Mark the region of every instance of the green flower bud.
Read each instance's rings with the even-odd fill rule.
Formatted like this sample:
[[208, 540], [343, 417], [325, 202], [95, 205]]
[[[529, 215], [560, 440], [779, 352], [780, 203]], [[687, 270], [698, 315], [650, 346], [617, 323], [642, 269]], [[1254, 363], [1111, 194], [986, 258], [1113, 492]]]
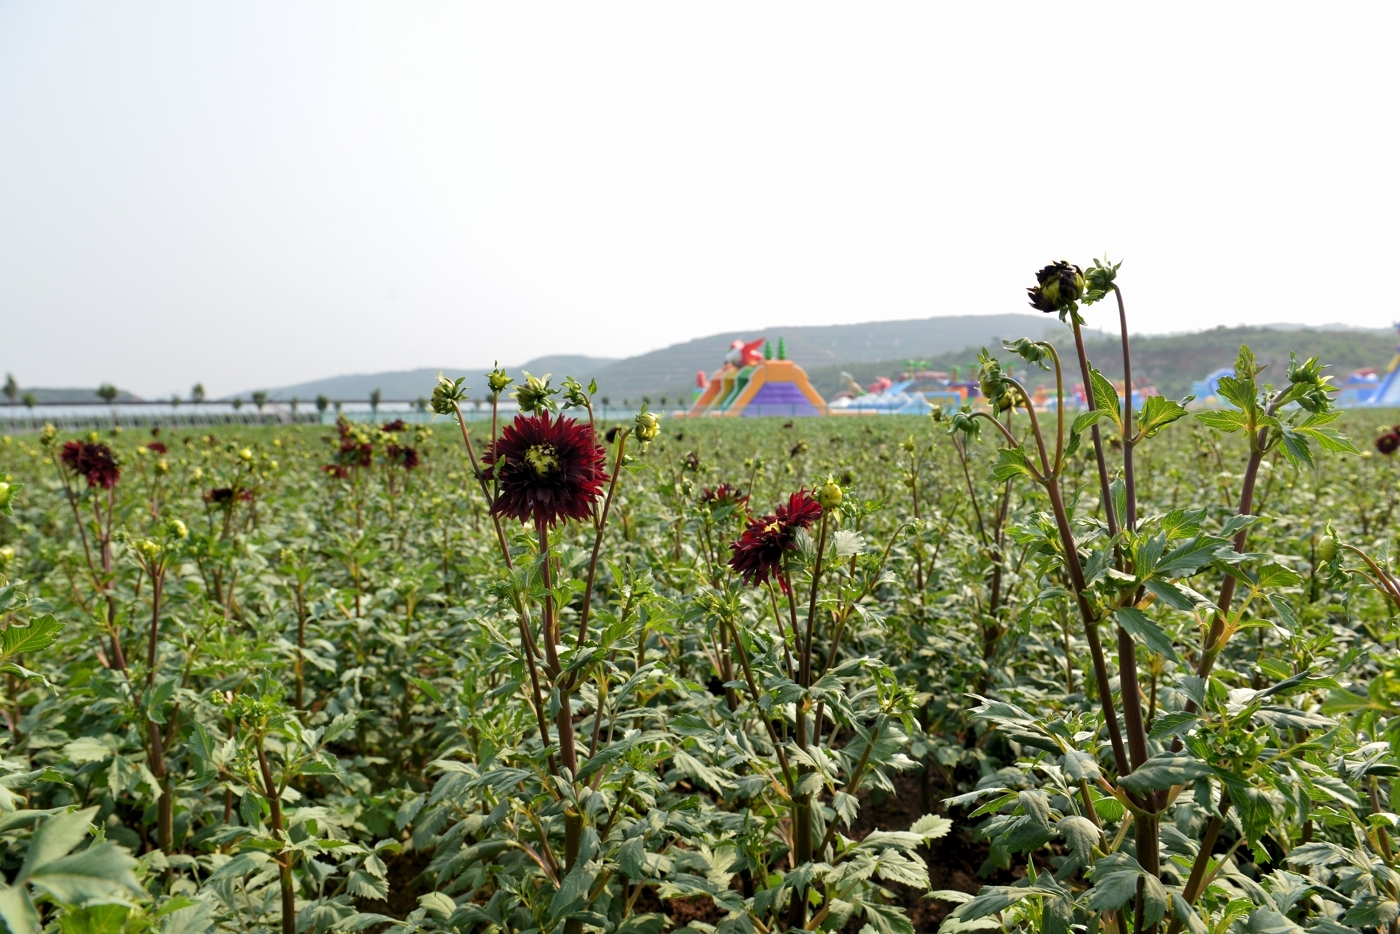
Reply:
[[15, 558], [15, 551], [13, 547], [9, 546], [0, 547], [0, 566], [7, 564]]
[[1296, 358], [1296, 354], [1290, 352], [1290, 361], [1287, 374], [1290, 383], [1301, 383], [1318, 384], [1322, 376], [1322, 371], [1325, 367], [1319, 364], [1318, 357], [1314, 356], [1301, 363]]
[[1094, 258], [1092, 267], [1084, 273], [1086, 291], [1083, 297], [1084, 304], [1091, 304], [1098, 301], [1104, 297], [1112, 290], [1116, 274], [1122, 263], [1110, 264], [1106, 258], [1102, 261]]
[[168, 538], [183, 540], [188, 538], [189, 534], [188, 528], [181, 520], [172, 518], [167, 520], [165, 524], [165, 532]]
[[1009, 395], [1004, 372], [998, 360], [983, 353], [978, 356], [981, 363], [978, 373], [979, 390], [989, 403], [998, 408], [1006, 408], [1003, 402]]
[[555, 402], [551, 397], [558, 394], [559, 390], [549, 385], [550, 374], [546, 374], [541, 378], [533, 376], [525, 371], [526, 383], [517, 387], [513, 395], [521, 411], [525, 413], [535, 412], [544, 409], [554, 410], [556, 406]]
[[843, 494], [839, 485], [830, 479], [818, 489], [815, 497], [823, 509], [829, 510], [837, 508], [842, 502]]
[[53, 444], [57, 436], [58, 432], [55, 426], [51, 423], [46, 423], [41, 430], [39, 434], [39, 438], [41, 445], [47, 447]]
[[1335, 538], [1331, 535], [1325, 535], [1318, 541], [1318, 555], [1321, 560], [1329, 563], [1336, 557], [1337, 551], [1337, 544]]
[[498, 396], [513, 380], [497, 365], [491, 372], [486, 375], [488, 386], [493, 395]]
[[644, 410], [636, 416], [634, 433], [638, 440], [644, 443], [648, 443], [656, 438], [660, 431], [659, 417]]
[[438, 378], [438, 383], [433, 392], [430, 406], [436, 414], [449, 415], [454, 413], [455, 406], [466, 399], [466, 393], [463, 384], [465, 376], [453, 381], [440, 374]]
[[1084, 294], [1085, 280], [1080, 268], [1065, 261], [1059, 261], [1042, 268], [1037, 274], [1037, 286], [1027, 289], [1031, 306], [1045, 313], [1058, 313], [1062, 319], [1068, 314], [1077, 310], [1077, 304]]

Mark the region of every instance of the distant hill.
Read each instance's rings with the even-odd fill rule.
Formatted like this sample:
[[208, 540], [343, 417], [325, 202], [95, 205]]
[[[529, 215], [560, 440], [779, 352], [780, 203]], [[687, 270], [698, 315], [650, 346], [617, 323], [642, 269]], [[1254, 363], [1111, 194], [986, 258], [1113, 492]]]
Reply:
[[895, 359], [923, 359], [1024, 334], [1039, 337], [1052, 322], [1040, 315], [1008, 314], [951, 316], [845, 325], [754, 328], [750, 331], [715, 334], [615, 362], [586, 374], [575, 373], [580, 379], [597, 378], [601, 395], [607, 395], [615, 402], [625, 399], [634, 404], [646, 394], [655, 400], [689, 398], [698, 371], [711, 372], [719, 366], [734, 340], [767, 337], [776, 347], [780, 338], [785, 342], [788, 357], [808, 369], [832, 364]]
[[[314, 400], [319, 394], [334, 400], [366, 400], [373, 389], [378, 388], [385, 400], [411, 400], [430, 397], [439, 373], [454, 377], [469, 375], [467, 384], [479, 388], [484, 386], [483, 374], [458, 367], [430, 367], [404, 371], [396, 371], [371, 374], [350, 374], [268, 390], [270, 400], [287, 401], [294, 398], [304, 401]], [[558, 377], [605, 366], [616, 361], [577, 355], [554, 355], [535, 359], [518, 368], [509, 368], [513, 375], [519, 370], [526, 370], [539, 377], [548, 372]], [[248, 399], [249, 392], [235, 394]]]
[[[1286, 379], [1290, 350], [1301, 360], [1316, 355], [1339, 384], [1351, 371], [1366, 367], [1384, 368], [1395, 354], [1397, 337], [1393, 331], [1350, 329], [1315, 329], [1279, 330], [1268, 327], [1221, 327], [1191, 334], [1139, 337], [1132, 339], [1134, 383], [1138, 385], [1153, 384], [1165, 395], [1179, 397], [1191, 392], [1191, 381], [1202, 379], [1213, 370], [1232, 366], [1241, 344], [1248, 344], [1261, 364], [1267, 365], [1259, 381], [1282, 386]], [[1121, 342], [1116, 338], [1109, 340], [1086, 341], [1086, 349], [1095, 365], [1111, 378], [1122, 378]]]
[[[96, 388], [59, 388], [21, 387], [20, 394], [31, 393], [38, 404], [49, 404], [62, 403], [66, 404], [85, 403], [102, 404], [103, 400], [98, 397]], [[119, 390], [115, 402], [139, 402], [141, 398], [125, 390]], [[0, 396], [0, 405], [7, 404], [9, 400]], [[23, 405], [20, 397], [16, 397], [15, 405]]]
[[[688, 398], [696, 371], [717, 369], [733, 340], [766, 337], [776, 346], [780, 337], [784, 339], [789, 357], [808, 367], [832, 363], [893, 359], [903, 354], [915, 359], [994, 342], [1002, 337], [1028, 335], [1039, 337], [1055, 320], [1033, 314], [949, 316], [847, 325], [774, 327], [715, 334], [622, 360], [570, 355], [544, 356], [507, 369], [514, 376], [526, 370], [536, 375], [553, 374], [556, 383], [567, 374], [586, 382], [596, 377], [600, 394], [615, 403], [639, 401], [642, 396]], [[332, 399], [363, 400], [377, 386], [385, 399], [413, 399], [430, 394], [438, 373], [459, 376], [469, 372], [468, 385], [480, 387], [480, 366], [469, 371], [459, 367], [431, 367], [407, 371], [347, 375], [268, 390], [271, 400], [313, 399], [322, 393]]]
[[[848, 371], [864, 386], [880, 375], [898, 376], [913, 359], [940, 370], [974, 366], [978, 348], [999, 349], [1001, 339], [1050, 337], [1062, 348], [1069, 344], [1069, 332], [1053, 317], [1033, 314], [951, 316], [847, 325], [756, 328], [748, 331], [714, 334], [622, 360], [572, 355], [547, 355], [507, 369], [514, 377], [527, 370], [535, 375], [552, 374], [556, 385], [565, 375], [598, 380], [599, 394], [614, 404], [637, 404], [644, 396], [669, 407], [689, 400], [697, 371], [716, 370], [733, 340], [767, 337], [775, 346], [782, 337], [789, 357], [804, 367], [821, 393], [831, 396], [845, 385], [839, 373]], [[1361, 366], [1384, 367], [1394, 351], [1395, 337], [1391, 332], [1354, 329], [1331, 325], [1315, 328], [1282, 326], [1219, 328], [1207, 332], [1133, 337], [1135, 382], [1155, 384], [1161, 392], [1177, 397], [1190, 391], [1191, 381], [1232, 363], [1240, 343], [1248, 342], [1262, 361], [1272, 364], [1265, 378], [1282, 379], [1290, 349], [1302, 356], [1320, 355], [1339, 377]], [[309, 401], [323, 394], [334, 400], [364, 400], [377, 387], [385, 400], [429, 397], [439, 372], [467, 377], [477, 396], [484, 392], [483, 368], [431, 367], [407, 371], [347, 375], [269, 390], [270, 399]], [[1121, 377], [1121, 352], [1117, 336], [1091, 332], [1087, 337], [1091, 358], [1107, 375]]]

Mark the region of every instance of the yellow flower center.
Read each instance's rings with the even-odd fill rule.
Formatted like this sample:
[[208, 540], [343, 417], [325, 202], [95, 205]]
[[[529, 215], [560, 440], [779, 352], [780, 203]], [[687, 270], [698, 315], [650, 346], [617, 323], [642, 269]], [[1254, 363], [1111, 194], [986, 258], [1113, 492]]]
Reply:
[[524, 456], [527, 463], [537, 476], [545, 476], [558, 466], [558, 460], [554, 448], [547, 443], [530, 446], [526, 451]]
[[775, 520], [764, 527], [763, 531], [766, 533], [780, 530], [781, 526], [779, 522]]

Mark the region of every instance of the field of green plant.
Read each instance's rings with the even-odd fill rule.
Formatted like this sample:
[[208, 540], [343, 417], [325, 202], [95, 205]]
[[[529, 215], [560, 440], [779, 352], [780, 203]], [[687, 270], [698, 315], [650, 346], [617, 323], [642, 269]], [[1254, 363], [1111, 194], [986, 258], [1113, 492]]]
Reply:
[[[1067, 322], [1061, 340], [1014, 342], [982, 361], [983, 407], [924, 418], [636, 420], [594, 425], [589, 387], [488, 374], [437, 387], [432, 426], [383, 425], [5, 438], [0, 449], [0, 611], [3, 615], [0, 775], [0, 917], [13, 933], [363, 931], [768, 934], [792, 929], [903, 934], [915, 930], [1231, 934], [1396, 932], [1400, 895], [1393, 789], [1400, 665], [1394, 650], [1400, 589], [1386, 558], [1399, 491], [1382, 412], [1337, 414], [1315, 361], [1259, 373], [1247, 349], [1222, 389], [1234, 408], [1196, 413], [1156, 396], [1134, 413], [1077, 352], [1077, 302], [1122, 300], [1111, 267], [1044, 269], [1031, 298]], [[1090, 413], [1031, 411], [1013, 371], [1094, 385]], [[523, 414], [463, 422], [458, 407], [515, 395]]]

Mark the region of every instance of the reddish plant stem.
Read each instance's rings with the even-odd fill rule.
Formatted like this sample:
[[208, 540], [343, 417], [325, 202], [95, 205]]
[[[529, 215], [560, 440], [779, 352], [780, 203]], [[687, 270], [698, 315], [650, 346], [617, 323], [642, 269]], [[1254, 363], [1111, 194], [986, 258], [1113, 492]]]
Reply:
[[577, 644], [577, 648], [581, 649], [585, 641], [590, 618], [594, 584], [601, 546], [624, 457], [627, 433], [619, 439], [608, 489], [597, 527], [587, 575], [584, 602], [581, 614]]
[[558, 656], [558, 631], [552, 587], [551, 558], [547, 523], [541, 519], [536, 524], [540, 555], [542, 580], [545, 590], [542, 626], [542, 636], [548, 672], [559, 694], [559, 711], [556, 722], [562, 763], [573, 774], [577, 774], [578, 766], [571, 707], [571, 692], [561, 678], [562, 671]]
[[[530, 631], [529, 620], [521, 597], [517, 594], [513, 596], [521, 635], [522, 651], [531, 680], [535, 713], [543, 745], [547, 748], [551, 742], [547, 719], [544, 712], [542, 689], [536, 663], [537, 649]], [[491, 511], [494, 501], [491, 490], [479, 467], [460, 406], [454, 404], [454, 410], [473, 472], [485, 500], [505, 566], [509, 570], [513, 570], [514, 565], [499, 516]], [[496, 400], [493, 396], [492, 422], [493, 444], [496, 426]], [[548, 759], [551, 771], [557, 770], [557, 762], [552, 754]]]
[[1098, 628], [1098, 620], [1084, 593], [1087, 585], [1077, 551], [1077, 545], [1063, 499], [1058, 477], [1054, 474], [1037, 416], [1023, 388], [1013, 380], [1007, 380], [1024, 398], [1044, 473], [1039, 478], [1050, 499], [1080, 613], [1084, 624], [1086, 640], [1089, 646], [1101, 705], [1114, 754], [1116, 768], [1120, 774], [1128, 774], [1131, 769], [1113, 702], [1107, 667]]
[[256, 748], [265, 794], [269, 802], [273, 835], [285, 848], [274, 857], [278, 861], [281, 902], [281, 934], [296, 934], [295, 922], [296, 918], [295, 901], [292, 873], [292, 854], [286, 847], [279, 789], [275, 785], [264, 747], [263, 738], [260, 733], [256, 738]]
[[[173, 802], [171, 798], [171, 785], [165, 760], [163, 738], [160, 724], [150, 717], [148, 711], [147, 722], [149, 737], [149, 763], [152, 773], [160, 784], [162, 791], [157, 803], [157, 834], [158, 846], [163, 852], [170, 853], [173, 849]], [[151, 568], [152, 592], [152, 613], [147, 652], [146, 698], [150, 697], [155, 683], [158, 648], [159, 628], [165, 571], [163, 560]]]

